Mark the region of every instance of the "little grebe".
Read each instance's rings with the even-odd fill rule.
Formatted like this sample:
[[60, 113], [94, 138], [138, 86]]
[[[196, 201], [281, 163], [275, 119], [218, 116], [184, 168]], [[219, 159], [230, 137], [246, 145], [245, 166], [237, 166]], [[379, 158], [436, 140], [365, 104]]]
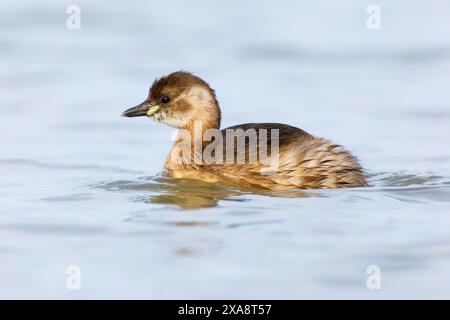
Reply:
[[[357, 187], [367, 186], [366, 179], [357, 159], [341, 147], [325, 139], [315, 137], [298, 128], [284, 124], [272, 123], [251, 123], [238, 125], [220, 130], [221, 113], [215, 93], [206, 82], [190, 73], [178, 71], [156, 80], [150, 89], [148, 98], [141, 104], [125, 111], [121, 116], [130, 117], [147, 116], [156, 121], [180, 129], [164, 166], [167, 175], [176, 178], [198, 179], [211, 182], [226, 181], [243, 186], [260, 187], [273, 190]], [[263, 146], [270, 151], [270, 161], [262, 157]], [[216, 160], [212, 161], [202, 157], [207, 152]], [[207, 137], [201, 133], [216, 130]], [[233, 133], [232, 140], [227, 139], [229, 131]], [[257, 140], [252, 139], [251, 133], [256, 133]], [[218, 146], [226, 148], [221, 151]], [[228, 154], [231, 147], [232, 155]], [[226, 139], [219, 136], [221, 133]], [[208, 140], [213, 142], [208, 145]], [[225, 162], [225, 152], [227, 157]]]

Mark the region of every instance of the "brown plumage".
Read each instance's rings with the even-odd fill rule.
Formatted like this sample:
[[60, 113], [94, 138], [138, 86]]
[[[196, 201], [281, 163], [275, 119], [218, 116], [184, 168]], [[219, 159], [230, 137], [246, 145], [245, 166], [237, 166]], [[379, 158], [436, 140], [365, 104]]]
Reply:
[[[296, 127], [277, 123], [251, 123], [234, 126], [218, 131], [220, 127], [221, 113], [215, 93], [205, 81], [187, 72], [175, 72], [155, 81], [150, 89], [149, 96], [142, 104], [125, 111], [122, 115], [127, 117], [148, 116], [154, 120], [181, 129], [165, 162], [166, 175], [176, 178], [188, 178], [214, 182], [226, 181], [242, 186], [263, 188], [273, 190], [358, 187], [367, 186], [364, 174], [356, 158], [342, 147], [324, 139], [315, 137]], [[214, 129], [223, 135], [223, 143], [214, 135], [207, 140], [203, 135], [209, 128], [214, 133]], [[271, 133], [273, 129], [277, 129], [278, 139], [278, 150], [272, 144]], [[215, 148], [207, 146], [212, 142], [217, 146], [223, 146], [222, 156]], [[226, 132], [234, 132], [236, 138], [227, 142]], [[266, 145], [270, 162], [260, 155]], [[232, 156], [234, 161], [229, 163], [227, 156]], [[262, 144], [262, 138], [266, 138], [268, 144]], [[206, 160], [208, 153], [214, 161]], [[256, 140], [252, 140], [250, 134], [255, 134]], [[240, 149], [238, 140], [242, 142]], [[278, 157], [270, 159], [270, 155]]]

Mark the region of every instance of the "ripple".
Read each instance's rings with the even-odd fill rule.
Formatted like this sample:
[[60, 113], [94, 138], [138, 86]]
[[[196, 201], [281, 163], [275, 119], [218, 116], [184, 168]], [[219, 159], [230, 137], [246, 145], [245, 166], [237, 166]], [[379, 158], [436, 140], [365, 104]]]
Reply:
[[[187, 179], [176, 179], [160, 176], [153, 176], [149, 177], [142, 177], [135, 180], [122, 180], [106, 182], [96, 186], [111, 191], [123, 191], [136, 193], [137, 190], [140, 196], [135, 198], [137, 201], [155, 204], [170, 205], [178, 207], [182, 209], [193, 209], [213, 207], [218, 206], [220, 201], [244, 202], [249, 201], [245, 196], [252, 195], [260, 195], [274, 197], [286, 197], [291, 198], [323, 196], [317, 192], [301, 190], [279, 191], [274, 191], [258, 189], [242, 188], [225, 182], [221, 184], [205, 182], [199, 180]], [[141, 191], [145, 191], [151, 194], [142, 195]]]
[[274, 191], [257, 189], [242, 188], [225, 182], [222, 184], [212, 183], [189, 179], [177, 179], [161, 176], [142, 177], [132, 180], [119, 180], [101, 183], [93, 187], [95, 187], [117, 192], [127, 192], [131, 194], [134, 201], [159, 205], [176, 207], [184, 210], [215, 207], [220, 205], [221, 201], [247, 202], [251, 200], [251, 196], [257, 195], [268, 197], [299, 199], [304, 198], [313, 198], [334, 197], [341, 194], [350, 194], [353, 201], [367, 201], [379, 199], [379, 195], [398, 201], [414, 202], [418, 203], [431, 201], [444, 202], [450, 202], [450, 179], [433, 173], [415, 174], [404, 172], [380, 172], [369, 175], [370, 187], [332, 190], [327, 189]]
[[69, 164], [71, 165], [63, 164], [52, 164], [33, 160], [25, 159], [4, 159], [0, 160], [0, 164], [12, 165], [15, 166], [26, 166], [30, 167], [57, 170], [66, 170], [70, 169], [81, 170], [88, 170], [105, 171], [121, 173], [141, 173], [141, 171], [136, 171], [110, 166], [104, 166], [85, 164]]
[[218, 206], [218, 200], [239, 201], [245, 201], [245, 199], [238, 199], [233, 197], [238, 196], [246, 195], [246, 192], [225, 184], [223, 185], [208, 183], [197, 180], [183, 179], [175, 179], [159, 176], [137, 178], [136, 180], [123, 180], [107, 182], [97, 186], [98, 187], [113, 191], [125, 191], [129, 192], [144, 191], [151, 193], [144, 196], [140, 193], [139, 201], [156, 204], [171, 205], [184, 209], [192, 209], [212, 207]]
[[0, 229], [4, 229], [18, 231], [30, 234], [47, 234], [70, 235], [81, 235], [85, 236], [103, 234], [107, 232], [107, 228], [85, 225], [61, 224], [11, 224], [0, 226]]
[[359, 196], [361, 193], [376, 194], [398, 201], [414, 203], [443, 202], [450, 202], [450, 178], [432, 173], [415, 174], [401, 171], [399, 172], [382, 172], [369, 175], [369, 184], [372, 186], [367, 188], [346, 189], [350, 191], [358, 191]]
[[233, 228], [248, 227], [252, 227], [257, 225], [272, 224], [280, 223], [283, 221], [281, 220], [263, 220], [259, 221], [252, 221], [246, 222], [232, 223], [227, 225], [227, 228]]
[[90, 200], [92, 196], [91, 194], [83, 193], [75, 193], [77, 194], [72, 194], [63, 196], [59, 196], [43, 198], [42, 200], [50, 202], [72, 202], [85, 201]]
[[393, 187], [416, 186], [441, 186], [450, 185], [450, 178], [430, 173], [421, 175], [404, 172], [384, 172], [380, 173], [369, 175], [369, 182], [375, 186], [382, 187]]

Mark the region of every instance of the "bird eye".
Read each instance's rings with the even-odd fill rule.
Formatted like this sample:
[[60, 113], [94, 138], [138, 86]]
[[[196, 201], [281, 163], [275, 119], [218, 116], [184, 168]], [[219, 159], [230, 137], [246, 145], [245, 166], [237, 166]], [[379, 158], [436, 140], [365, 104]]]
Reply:
[[160, 97], [162, 98], [160, 99], [162, 103], [166, 104], [167, 103], [171, 100], [170, 99], [168, 96], [162, 96], [164, 97]]

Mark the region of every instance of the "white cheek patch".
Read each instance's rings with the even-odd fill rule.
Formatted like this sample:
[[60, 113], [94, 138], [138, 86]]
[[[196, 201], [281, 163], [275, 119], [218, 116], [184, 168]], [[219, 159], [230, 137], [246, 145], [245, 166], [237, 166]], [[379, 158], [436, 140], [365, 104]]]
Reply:
[[162, 120], [161, 121], [161, 122], [168, 125], [172, 127], [179, 128], [183, 128], [186, 124], [186, 120], [184, 119], [180, 119], [173, 117], [168, 117], [170, 118], [166, 118]]
[[206, 105], [211, 104], [212, 100], [210, 92], [206, 89], [202, 87], [197, 86], [187, 89], [186, 92], [182, 95], [184, 96], [190, 101], [194, 104], [201, 105]]
[[174, 115], [168, 116], [167, 115], [164, 110], [161, 110], [161, 111], [154, 114], [152, 118], [154, 120], [157, 122], [161, 123], [177, 128], [183, 128], [186, 123], [186, 119], [182, 119], [175, 116]]

